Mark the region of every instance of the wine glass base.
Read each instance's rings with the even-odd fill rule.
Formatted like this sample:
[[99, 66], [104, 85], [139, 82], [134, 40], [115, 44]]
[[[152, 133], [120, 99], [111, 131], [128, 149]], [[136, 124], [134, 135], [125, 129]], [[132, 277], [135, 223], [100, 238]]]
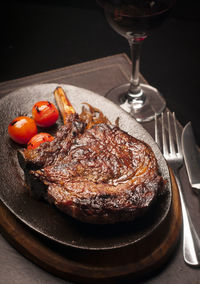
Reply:
[[144, 101], [137, 100], [130, 103], [128, 99], [127, 100], [127, 95], [129, 88], [130, 84], [129, 83], [118, 86], [112, 89], [104, 96], [118, 105], [133, 116], [138, 122], [145, 122], [153, 120], [155, 116], [155, 114], [157, 115], [161, 114], [164, 110], [166, 106], [166, 103], [164, 99], [158, 91], [157, 89], [145, 84], [140, 85], [144, 95], [145, 99]]

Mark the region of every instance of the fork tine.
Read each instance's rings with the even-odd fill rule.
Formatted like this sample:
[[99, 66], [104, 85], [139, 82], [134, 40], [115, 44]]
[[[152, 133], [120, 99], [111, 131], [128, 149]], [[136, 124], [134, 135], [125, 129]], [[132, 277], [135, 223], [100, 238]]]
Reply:
[[173, 118], [175, 133], [177, 146], [177, 150], [179, 154], [182, 154], [181, 144], [180, 137], [178, 134], [177, 124], [176, 121], [175, 112], [173, 112]]
[[166, 136], [165, 132], [164, 123], [164, 116], [162, 112], [161, 116], [162, 130], [162, 138], [163, 148], [163, 152], [164, 156], [168, 155], [168, 149]]
[[160, 149], [161, 147], [161, 145], [158, 133], [158, 123], [157, 114], [155, 114], [155, 128], [154, 126], [155, 132], [155, 141], [159, 147]]
[[176, 153], [174, 144], [172, 136], [172, 132], [170, 120], [170, 114], [171, 113], [167, 112], [168, 124], [169, 139], [169, 144], [170, 152], [171, 154], [175, 154]]

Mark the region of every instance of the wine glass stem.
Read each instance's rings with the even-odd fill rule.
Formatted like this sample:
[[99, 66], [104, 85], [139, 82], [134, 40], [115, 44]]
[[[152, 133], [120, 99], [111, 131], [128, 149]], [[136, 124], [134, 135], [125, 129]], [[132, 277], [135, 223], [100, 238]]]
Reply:
[[140, 85], [139, 71], [140, 63], [140, 58], [141, 46], [143, 41], [145, 37], [140, 35], [136, 36], [132, 36], [129, 38], [128, 39], [130, 47], [131, 58], [132, 62], [132, 70], [130, 82], [130, 85], [128, 93], [129, 98], [135, 99], [140, 98], [140, 100], [143, 95]]

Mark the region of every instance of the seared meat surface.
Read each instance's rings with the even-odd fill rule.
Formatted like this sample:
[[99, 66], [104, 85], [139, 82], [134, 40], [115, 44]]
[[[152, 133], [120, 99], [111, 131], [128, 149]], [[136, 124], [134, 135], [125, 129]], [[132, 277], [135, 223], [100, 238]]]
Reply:
[[75, 218], [85, 222], [94, 223], [112, 223], [132, 220], [136, 217], [142, 215], [150, 206], [163, 186], [163, 180], [158, 171], [158, 167], [156, 159], [151, 149], [148, 145], [124, 132], [118, 127], [106, 124], [97, 124], [88, 130], [76, 115], [72, 115], [68, 123], [60, 128], [54, 141], [42, 144], [39, 148], [32, 150], [25, 150], [24, 155], [26, 162], [30, 165], [38, 166], [38, 170], [31, 170], [30, 175], [35, 179], [41, 181], [44, 185], [45, 198], [50, 202], [56, 205], [59, 209]]
[[78, 118], [80, 117], [76, 114], [71, 114], [68, 118], [65, 125], [61, 126], [59, 130], [57, 131], [55, 139], [50, 143], [43, 143], [37, 148], [29, 150], [25, 149], [23, 154], [25, 159], [25, 161], [29, 167], [33, 167], [35, 168], [45, 166], [51, 164], [52, 162], [60, 157], [65, 156], [68, 152], [75, 138], [79, 133], [83, 133], [83, 132], [85, 128], [85, 123]]

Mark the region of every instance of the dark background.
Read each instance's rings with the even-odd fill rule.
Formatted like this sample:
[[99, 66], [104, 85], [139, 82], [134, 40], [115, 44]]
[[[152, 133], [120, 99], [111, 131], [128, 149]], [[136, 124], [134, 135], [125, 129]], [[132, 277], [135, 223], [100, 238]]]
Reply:
[[[41, 72], [124, 52], [129, 55], [129, 49], [127, 41], [112, 30], [107, 23], [101, 10], [94, 0], [82, 0], [28, 1], [7, 1], [1, 9], [0, 26], [1, 35], [0, 56], [0, 82], [6, 81]], [[199, 2], [195, 0], [187, 1], [178, 0], [176, 6], [170, 19], [158, 30], [145, 40], [142, 50], [141, 67], [141, 72], [150, 84], [159, 89], [167, 101], [167, 106], [176, 113], [178, 120], [184, 125], [190, 120], [193, 126], [198, 145], [200, 145], [200, 129], [199, 125], [200, 103], [200, 80], [199, 76], [200, 56], [200, 33]]]

